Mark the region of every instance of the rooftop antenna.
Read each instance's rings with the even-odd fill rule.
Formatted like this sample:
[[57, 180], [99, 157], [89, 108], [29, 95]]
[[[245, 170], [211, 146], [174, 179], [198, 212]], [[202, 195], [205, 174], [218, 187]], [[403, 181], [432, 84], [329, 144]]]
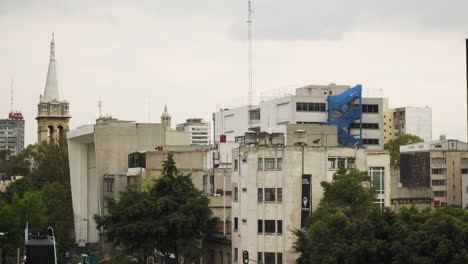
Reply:
[[248, 101], [250, 107], [252, 104], [252, 89], [253, 84], [252, 71], [252, 15], [254, 12], [253, 0], [248, 0], [248, 18], [247, 22], [248, 26], [248, 49], [249, 69], [249, 90]]
[[13, 90], [14, 84], [14, 79], [12, 76], [11, 81], [10, 87], [11, 89], [11, 93], [10, 108], [10, 113], [12, 113], [15, 111], [13, 110], [14, 102]]
[[151, 123], [151, 100], [152, 99], [148, 98], [148, 122]]
[[99, 113], [99, 118], [102, 118], [102, 108], [103, 104], [101, 99], [100, 98], [98, 103]]

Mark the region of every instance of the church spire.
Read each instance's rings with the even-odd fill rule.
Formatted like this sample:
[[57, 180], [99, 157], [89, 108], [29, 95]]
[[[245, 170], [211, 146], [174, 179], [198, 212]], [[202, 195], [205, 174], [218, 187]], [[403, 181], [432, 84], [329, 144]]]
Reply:
[[46, 83], [44, 93], [42, 97], [42, 101], [45, 102], [58, 101], [60, 100], [59, 95], [59, 91], [57, 77], [55, 61], [55, 49], [54, 34], [52, 34], [52, 40], [50, 46], [50, 57]]

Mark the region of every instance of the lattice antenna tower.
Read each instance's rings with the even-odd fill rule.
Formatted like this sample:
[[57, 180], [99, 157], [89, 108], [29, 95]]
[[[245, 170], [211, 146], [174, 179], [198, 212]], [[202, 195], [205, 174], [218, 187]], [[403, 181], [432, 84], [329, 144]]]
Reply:
[[249, 70], [249, 75], [248, 79], [249, 85], [249, 90], [248, 101], [250, 107], [253, 104], [252, 100], [253, 78], [252, 67], [252, 25], [253, 19], [252, 21], [252, 16], [254, 12], [254, 0], [248, 0], [248, 18], [247, 22], [248, 26], [248, 50]]
[[13, 106], [14, 108], [14, 95], [13, 97], [14, 93], [13, 90], [14, 84], [14, 80], [12, 77], [11, 79], [10, 87], [11, 91], [10, 106], [10, 113], [13, 113], [14, 111]]

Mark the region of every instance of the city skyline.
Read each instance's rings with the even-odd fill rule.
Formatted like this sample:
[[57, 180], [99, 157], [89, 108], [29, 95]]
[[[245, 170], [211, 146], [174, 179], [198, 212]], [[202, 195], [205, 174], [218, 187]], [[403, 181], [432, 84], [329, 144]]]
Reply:
[[[22, 5], [16, 1], [6, 1], [0, 4], [0, 28], [7, 41], [0, 43], [0, 56], [5, 59], [0, 68], [0, 118], [6, 118], [10, 109], [10, 80], [14, 78], [15, 108], [22, 112], [26, 119], [25, 144], [35, 143], [37, 106], [39, 95], [43, 93], [46, 78], [51, 34], [55, 32], [58, 77], [63, 98], [70, 102], [71, 130], [81, 125], [93, 123], [99, 114], [98, 104], [99, 98], [104, 102], [103, 113], [122, 119], [148, 122], [151, 103], [151, 122], [158, 122], [166, 103], [173, 118], [173, 126], [195, 116], [211, 121], [211, 114], [217, 110], [216, 106], [248, 94], [246, 24], [247, 2], [225, 3], [206, 1], [197, 4], [187, 1], [184, 9], [176, 8], [180, 3], [142, 1], [138, 3], [104, 2], [95, 6], [90, 1], [57, 3], [52, 1], [37, 5], [32, 1]], [[362, 84], [364, 89], [383, 90], [383, 96], [389, 98], [390, 107], [413, 106], [428, 106], [433, 108], [433, 138], [446, 133], [448, 138], [466, 140], [466, 122], [453, 122], [446, 114], [454, 113], [466, 120], [464, 44], [468, 27], [468, 19], [461, 13], [468, 8], [468, 3], [456, 1], [449, 7], [439, 10], [442, 4], [427, 4], [418, 10], [413, 2], [405, 12], [392, 11], [380, 18], [383, 8], [396, 7], [395, 3], [376, 6], [360, 0], [357, 6], [339, 6], [335, 3], [290, 5], [256, 0], [254, 23], [254, 94], [269, 90], [311, 84]], [[318, 8], [324, 11], [309, 18], [307, 11]]]

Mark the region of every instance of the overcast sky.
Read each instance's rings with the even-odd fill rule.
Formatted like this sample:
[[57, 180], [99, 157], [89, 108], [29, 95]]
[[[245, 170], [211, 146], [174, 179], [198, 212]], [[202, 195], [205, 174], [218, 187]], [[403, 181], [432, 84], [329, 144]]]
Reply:
[[[37, 135], [35, 118], [39, 96], [43, 92], [47, 72], [51, 34], [55, 31], [56, 51], [59, 80], [63, 97], [71, 102], [71, 128], [92, 123], [98, 116], [98, 99], [103, 100], [103, 113], [122, 119], [143, 122], [158, 122], [165, 103], [173, 117], [173, 125], [191, 117], [199, 116], [209, 120], [217, 105], [228, 104], [248, 95], [247, 24], [247, 0], [147, 0], [141, 1], [97, 0], [0, 0], [0, 118], [6, 118], [10, 108], [10, 79], [14, 78], [15, 108], [22, 111], [26, 119], [26, 144], [35, 143]], [[468, 36], [468, 0], [395, 0], [391, 1], [367, 0], [297, 0], [291, 1], [255, 0], [254, 29], [254, 95], [309, 84], [363, 84], [366, 94], [387, 96], [391, 107], [412, 106], [430, 106], [433, 110], [433, 137], [446, 133], [449, 138], [466, 140], [466, 111], [465, 40]]]

